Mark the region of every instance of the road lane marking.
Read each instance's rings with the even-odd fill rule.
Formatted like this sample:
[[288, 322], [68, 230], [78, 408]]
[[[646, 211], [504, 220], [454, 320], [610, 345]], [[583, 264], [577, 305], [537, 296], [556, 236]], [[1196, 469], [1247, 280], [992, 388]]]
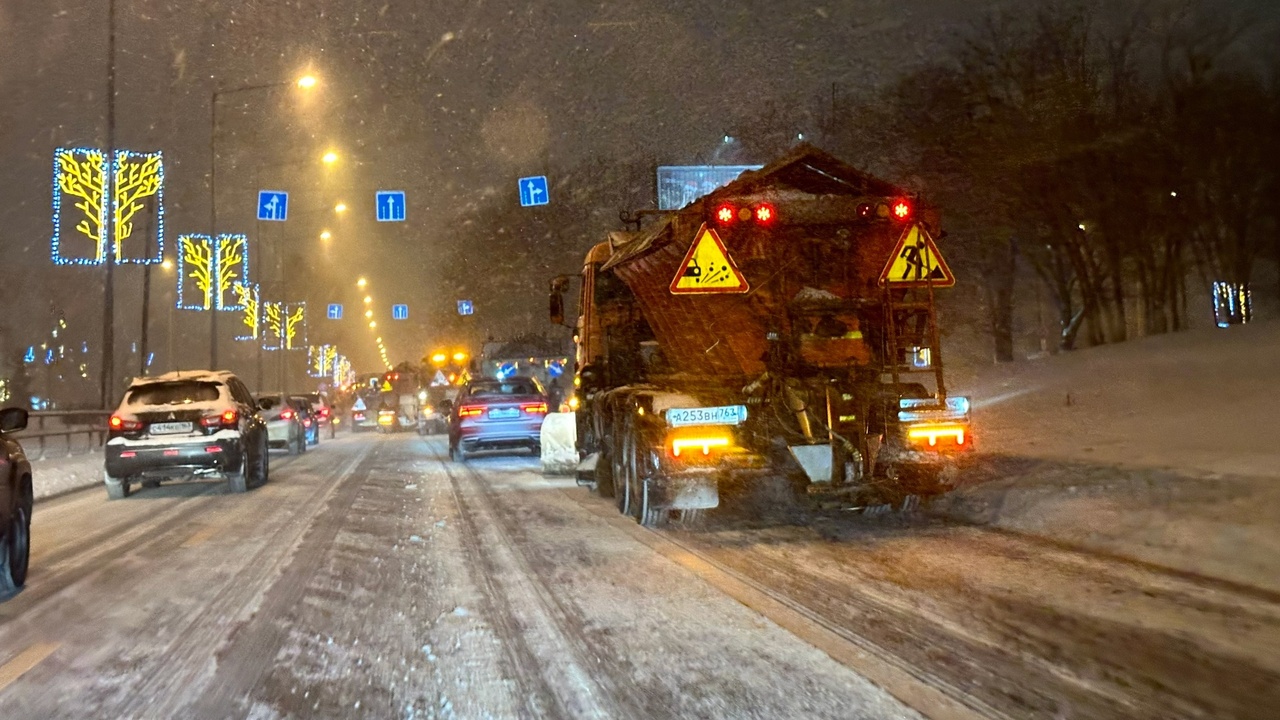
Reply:
[[0, 668], [0, 692], [48, 657], [60, 647], [62, 643], [38, 643], [27, 648]]

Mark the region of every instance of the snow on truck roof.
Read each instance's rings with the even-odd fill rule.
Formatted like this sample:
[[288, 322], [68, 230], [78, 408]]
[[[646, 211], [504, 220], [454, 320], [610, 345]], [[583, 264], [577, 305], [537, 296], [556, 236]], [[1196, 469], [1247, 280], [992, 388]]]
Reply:
[[894, 197], [908, 194], [904, 189], [857, 169], [815, 146], [805, 143], [757, 171], [747, 171], [732, 182], [694, 201], [680, 210], [667, 215], [650, 227], [638, 232], [610, 232], [608, 238], [609, 247], [612, 251], [601, 269], [608, 270], [665, 244], [678, 217], [692, 213], [702, 215], [703, 209], [731, 199], [764, 194], [799, 194], [803, 196]]

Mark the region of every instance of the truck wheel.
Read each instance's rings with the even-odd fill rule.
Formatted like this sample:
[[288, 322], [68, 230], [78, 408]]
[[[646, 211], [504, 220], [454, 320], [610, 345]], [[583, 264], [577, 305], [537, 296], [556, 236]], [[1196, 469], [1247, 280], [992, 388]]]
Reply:
[[618, 471], [615, 477], [618, 487], [615, 493], [615, 502], [621, 515], [633, 516], [633, 509], [637, 504], [633, 501], [635, 480], [635, 468], [634, 443], [629, 442], [629, 435], [623, 434], [620, 452], [624, 460], [618, 464]]
[[658, 528], [664, 526], [669, 515], [668, 509], [656, 507], [652, 503], [654, 494], [650, 487], [650, 482], [647, 480], [636, 484], [640, 486], [641, 505], [639, 517], [641, 525], [648, 528]]
[[104, 474], [104, 480], [106, 487], [109, 500], [118, 500], [126, 498], [129, 494], [130, 489], [127, 479], [123, 478], [116, 478], [112, 476]]
[[594, 473], [597, 493], [603, 498], [615, 498], [616, 491], [611, 454], [602, 442]]

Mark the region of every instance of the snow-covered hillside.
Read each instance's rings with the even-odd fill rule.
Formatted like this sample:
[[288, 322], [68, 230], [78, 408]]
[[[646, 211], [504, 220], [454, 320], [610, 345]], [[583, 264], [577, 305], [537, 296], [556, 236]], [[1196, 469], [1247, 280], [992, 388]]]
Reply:
[[1214, 329], [1152, 338], [1006, 366], [986, 368], [972, 376], [953, 379], [954, 392], [972, 395], [980, 459], [958, 489], [937, 503], [937, 509], [964, 518], [1251, 585], [1280, 591], [1280, 388], [1280, 323], [1272, 322], [1223, 330]]

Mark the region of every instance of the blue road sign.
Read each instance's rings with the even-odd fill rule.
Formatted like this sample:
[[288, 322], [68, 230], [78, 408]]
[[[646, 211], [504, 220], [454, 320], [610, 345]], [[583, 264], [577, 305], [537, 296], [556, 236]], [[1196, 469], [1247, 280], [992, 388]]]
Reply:
[[341, 320], [343, 316], [343, 305], [334, 303], [328, 305], [327, 314], [328, 319], [333, 320]]
[[376, 196], [376, 219], [380, 222], [404, 222], [406, 218], [406, 200], [404, 191], [377, 191]]
[[522, 207], [540, 206], [549, 204], [548, 184], [546, 176], [533, 176], [519, 179], [520, 202]]
[[260, 190], [258, 197], [258, 205], [257, 220], [262, 221], [283, 221], [287, 220], [288, 200], [288, 193], [282, 191]]
[[474, 314], [474, 309], [472, 301], [468, 300], [459, 300], [457, 303], [458, 315], [467, 316]]
[[392, 318], [395, 320], [407, 320], [409, 313], [408, 305], [403, 304], [392, 305]]

